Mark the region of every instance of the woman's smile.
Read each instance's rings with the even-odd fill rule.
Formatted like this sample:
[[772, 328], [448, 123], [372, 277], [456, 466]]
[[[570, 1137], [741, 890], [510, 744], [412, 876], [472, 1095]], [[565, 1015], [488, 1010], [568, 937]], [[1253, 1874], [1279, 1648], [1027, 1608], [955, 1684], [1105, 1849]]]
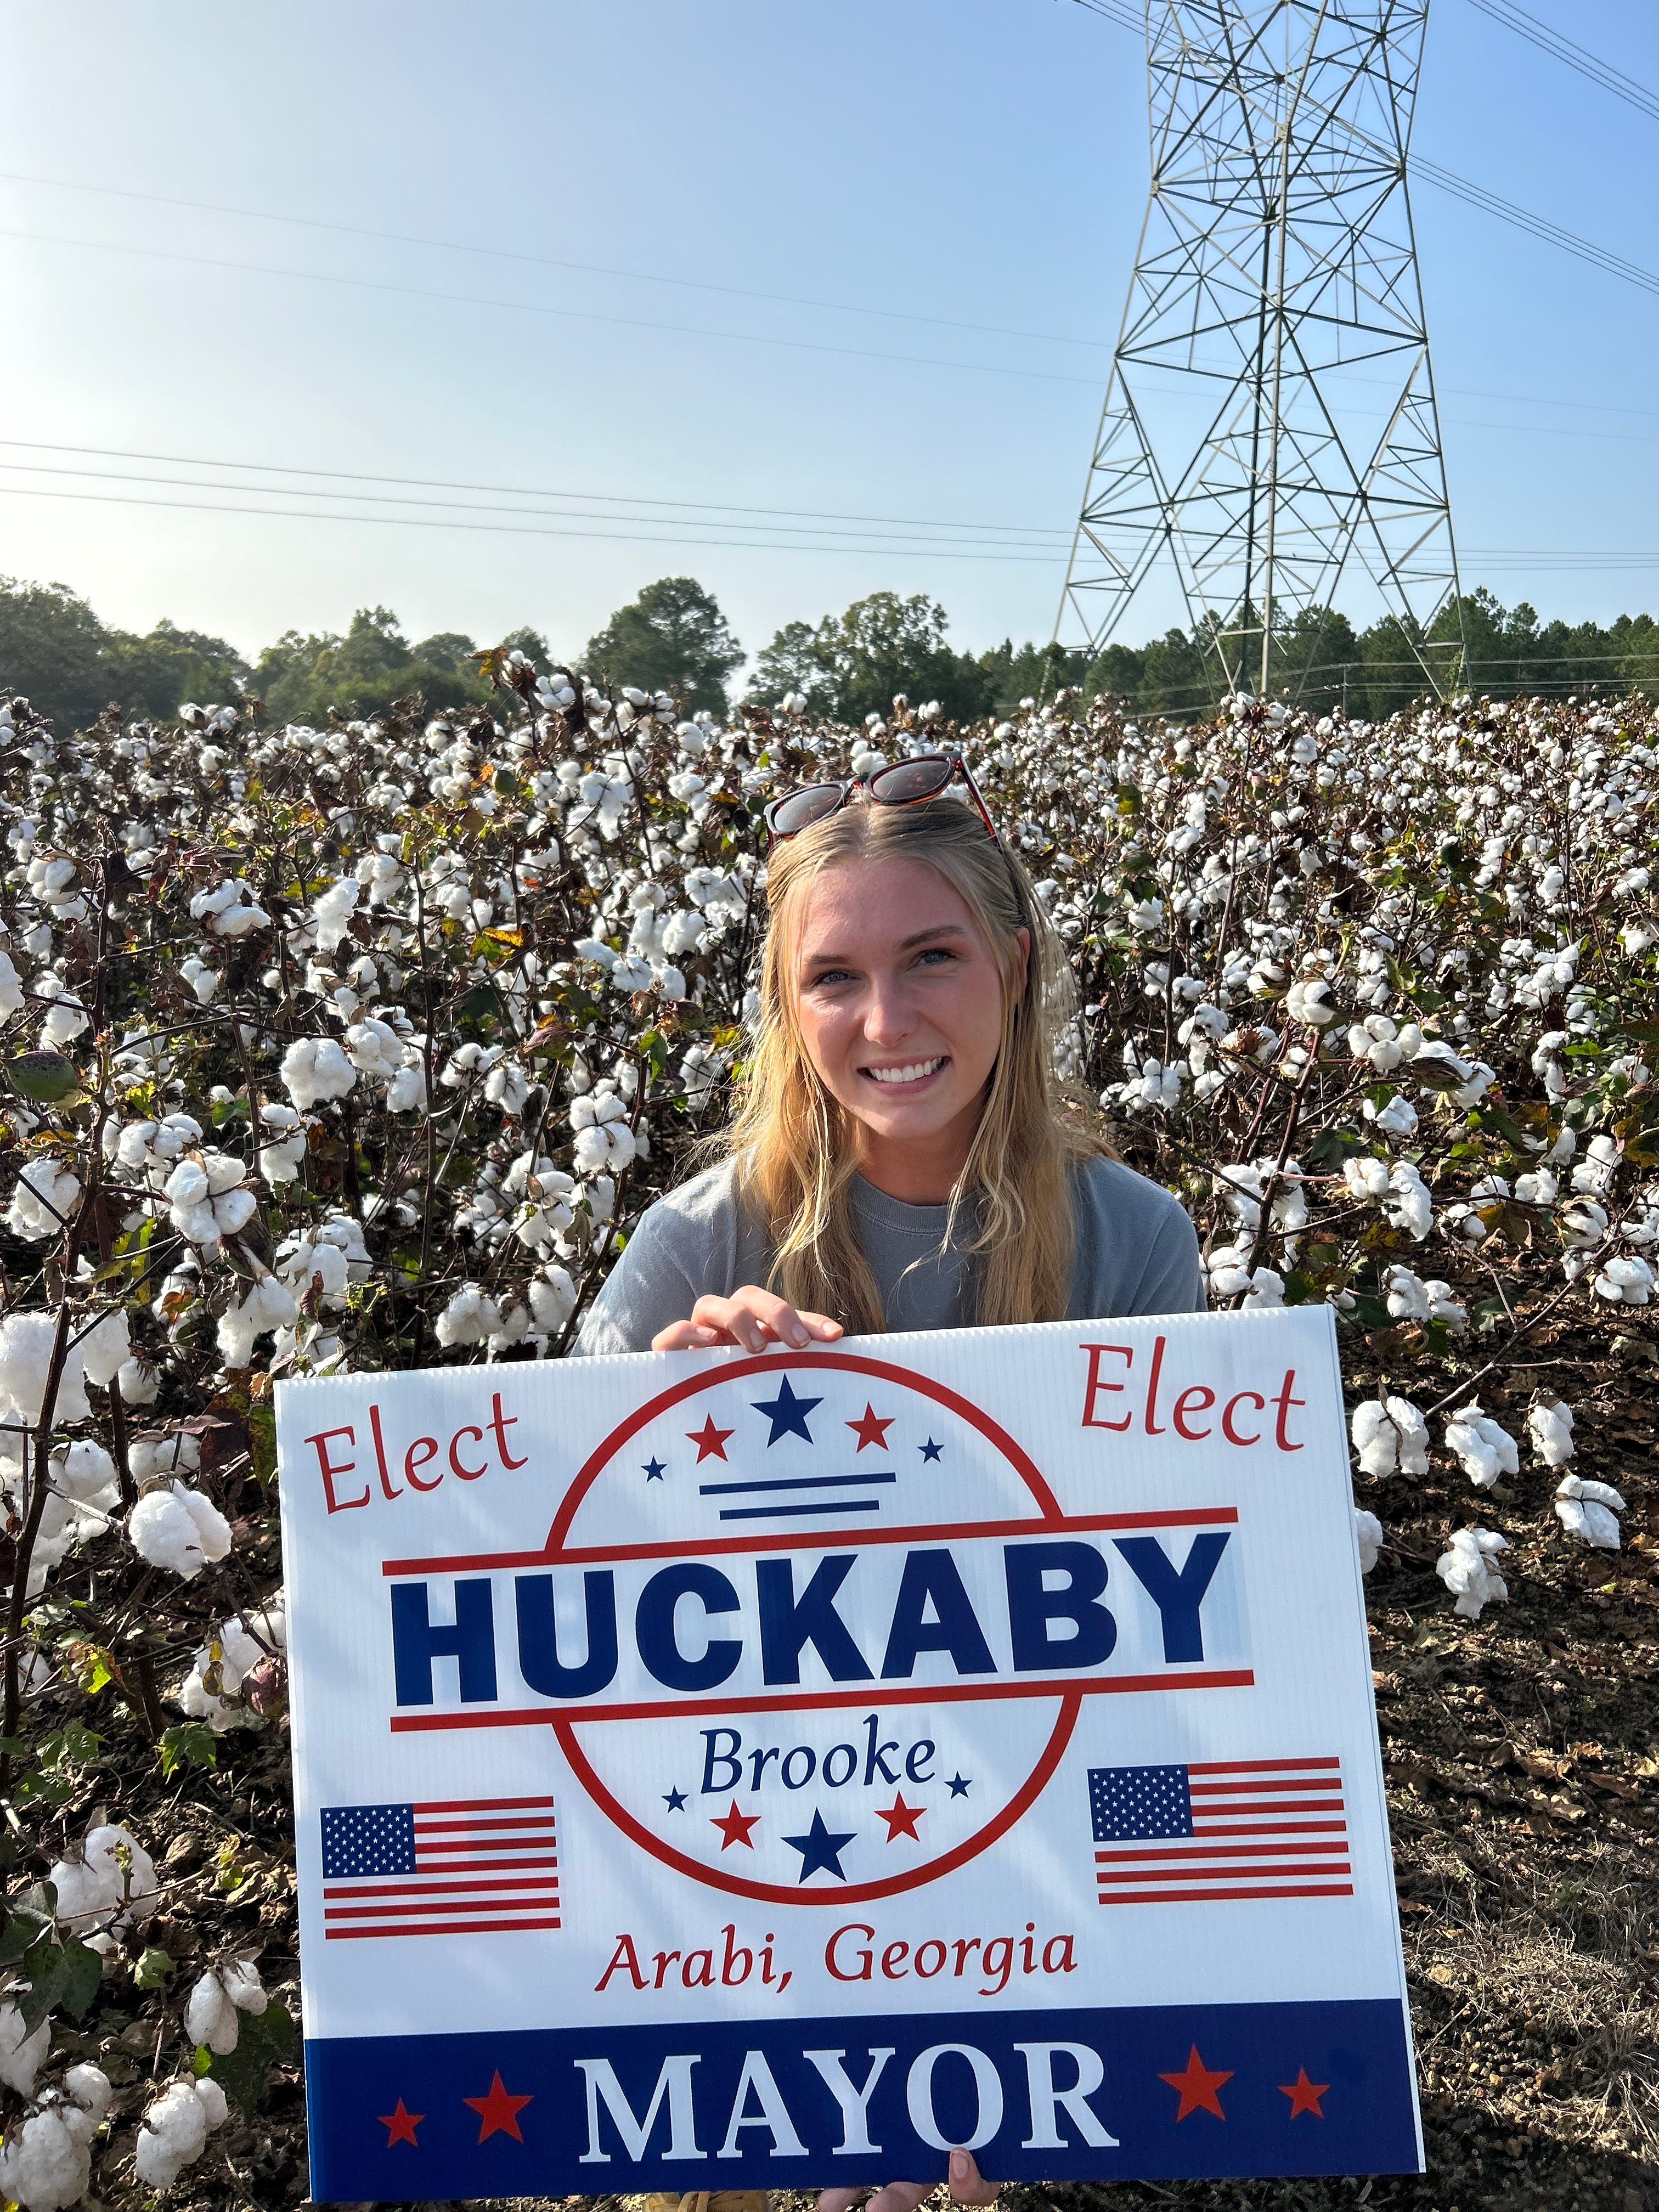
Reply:
[[902, 1090], [908, 1092], [915, 1092], [948, 1065], [948, 1055], [941, 1054], [900, 1066], [871, 1066], [862, 1068], [861, 1073], [889, 1091]]

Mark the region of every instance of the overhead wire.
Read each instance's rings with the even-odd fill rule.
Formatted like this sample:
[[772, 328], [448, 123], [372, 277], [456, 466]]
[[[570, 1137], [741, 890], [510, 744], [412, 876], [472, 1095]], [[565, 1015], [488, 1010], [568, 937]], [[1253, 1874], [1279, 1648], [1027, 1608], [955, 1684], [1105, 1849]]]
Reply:
[[1659, 120], [1659, 94], [1510, 0], [1469, 0], [1470, 5], [1653, 119]]

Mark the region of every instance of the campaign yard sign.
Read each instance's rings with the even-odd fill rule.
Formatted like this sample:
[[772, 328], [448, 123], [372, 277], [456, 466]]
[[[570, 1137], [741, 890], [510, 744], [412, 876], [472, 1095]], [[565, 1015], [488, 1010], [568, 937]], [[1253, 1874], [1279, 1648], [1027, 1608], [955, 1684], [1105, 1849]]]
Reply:
[[1332, 1316], [1323, 1309], [870, 1338], [801, 1352], [692, 1352], [283, 1383], [276, 1399], [289, 1612], [312, 2194], [321, 2202], [513, 2197], [937, 2179], [958, 2144], [995, 2179], [1198, 2177], [1421, 2170], [1421, 2143]]

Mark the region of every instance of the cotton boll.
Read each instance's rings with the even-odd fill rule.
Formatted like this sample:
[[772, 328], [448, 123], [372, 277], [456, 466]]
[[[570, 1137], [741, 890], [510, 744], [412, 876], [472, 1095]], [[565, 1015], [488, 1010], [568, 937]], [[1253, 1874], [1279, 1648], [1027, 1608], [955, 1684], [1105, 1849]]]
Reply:
[[1426, 1284], [1411, 1270], [1401, 1265], [1389, 1268], [1384, 1281], [1389, 1314], [1395, 1319], [1425, 1322], [1429, 1318], [1429, 1299]]
[[128, 1535], [135, 1548], [149, 1564], [169, 1569], [185, 1579], [193, 1578], [205, 1565], [226, 1557], [230, 1548], [229, 1526], [207, 1498], [175, 1480], [168, 1489], [147, 1492], [136, 1504], [128, 1517]]
[[224, 2057], [235, 2050], [240, 2035], [239, 2013], [217, 1972], [203, 1974], [194, 1985], [187, 2003], [185, 2016], [185, 2031], [193, 2043]]
[[1472, 1401], [1446, 1422], [1444, 1435], [1446, 1448], [1455, 1453], [1472, 1483], [1478, 1487], [1492, 1488], [1501, 1474], [1518, 1473], [1518, 1449], [1516, 1441], [1498, 1422], [1482, 1414], [1477, 1402]]
[[262, 1984], [256, 1963], [252, 1959], [234, 1959], [220, 1968], [219, 1976], [229, 2001], [238, 2010], [255, 2015], [262, 2014], [267, 2008], [269, 1996]]
[[78, 1348], [86, 1380], [106, 1389], [115, 1381], [122, 1365], [131, 1356], [130, 1320], [125, 1308], [106, 1315], [98, 1324], [81, 1339]]
[[210, 2075], [197, 2077], [192, 2085], [194, 2093], [201, 2104], [207, 2129], [210, 2132], [227, 2124], [228, 2115], [227, 2095], [220, 2083]]
[[278, 1076], [297, 1109], [302, 1112], [319, 1103], [345, 1097], [356, 1082], [357, 1073], [337, 1042], [331, 1038], [298, 1040], [286, 1050]]
[[64, 2111], [50, 2107], [29, 2116], [0, 2149], [0, 2196], [25, 2208], [25, 2212], [58, 2212], [82, 2201], [90, 2185], [90, 2157], [88, 2145]]
[[468, 1283], [449, 1302], [434, 1325], [438, 1342], [447, 1348], [477, 1343], [501, 1330], [502, 1318], [496, 1304], [483, 1293], [477, 1283]]
[[1389, 1173], [1389, 1182], [1395, 1201], [1385, 1209], [1385, 1217], [1392, 1226], [1406, 1231], [1416, 1241], [1423, 1241], [1434, 1224], [1431, 1194], [1416, 1166], [1408, 1162], [1396, 1162]]
[[53, 1452], [50, 1464], [53, 1483], [70, 1498], [80, 1502], [92, 1499], [118, 1482], [118, 1472], [112, 1456], [97, 1443], [86, 1440], [77, 1440]]
[[1654, 1270], [1646, 1261], [1638, 1258], [1611, 1259], [1594, 1279], [1593, 1287], [1596, 1295], [1612, 1303], [1646, 1307], [1652, 1297], [1656, 1280]]
[[1547, 1468], [1563, 1465], [1575, 1455], [1573, 1411], [1564, 1401], [1540, 1400], [1528, 1411], [1528, 1428], [1534, 1449]]
[[161, 2190], [170, 2187], [183, 2167], [198, 2157], [205, 2143], [208, 2127], [207, 2112], [191, 2082], [174, 2081], [144, 2112], [136, 2145], [135, 2160], [138, 2179], [148, 2186]]
[[1618, 1516], [1626, 1509], [1623, 1496], [1611, 1486], [1568, 1474], [1559, 1485], [1554, 1498], [1555, 1510], [1566, 1531], [1590, 1547], [1616, 1551], [1621, 1547], [1621, 1531]]
[[1346, 1158], [1342, 1164], [1342, 1173], [1351, 1196], [1360, 1201], [1380, 1202], [1389, 1189], [1389, 1164], [1370, 1155]]
[[80, 1180], [58, 1162], [40, 1158], [27, 1164], [20, 1173], [4, 1220], [12, 1233], [27, 1241], [40, 1242], [60, 1235], [74, 1212], [81, 1188]]
[[[40, 1421], [56, 1329], [56, 1317], [48, 1311], [33, 1310], [9, 1313], [0, 1323], [0, 1405], [30, 1427]], [[72, 1345], [64, 1359], [54, 1407], [55, 1419], [69, 1422], [90, 1419], [91, 1408], [85, 1395], [81, 1347]]]
[[1363, 1574], [1369, 1574], [1376, 1565], [1383, 1540], [1383, 1530], [1380, 1521], [1370, 1511], [1356, 1507], [1353, 1515], [1356, 1538]]
[[26, 2033], [21, 2012], [13, 2001], [0, 2002], [0, 2080], [24, 2098], [32, 2095], [35, 2078], [46, 2057], [51, 2041], [51, 2022], [44, 2020], [32, 2033]]
[[1437, 1561], [1437, 1573], [1455, 1598], [1455, 1613], [1468, 1619], [1479, 1619], [1486, 1604], [1508, 1601], [1507, 1584], [1493, 1566], [1498, 1554], [1509, 1547], [1506, 1539], [1494, 1532], [1478, 1528], [1466, 1528], [1455, 1532], [1449, 1549]]
[[134, 1358], [123, 1362], [118, 1374], [117, 1383], [120, 1397], [126, 1406], [138, 1407], [154, 1404], [159, 1393], [159, 1376], [157, 1370], [139, 1358]]
[[1273, 1270], [1263, 1267], [1254, 1269], [1250, 1278], [1250, 1287], [1243, 1301], [1242, 1310], [1261, 1310], [1282, 1308], [1284, 1304], [1285, 1279]]

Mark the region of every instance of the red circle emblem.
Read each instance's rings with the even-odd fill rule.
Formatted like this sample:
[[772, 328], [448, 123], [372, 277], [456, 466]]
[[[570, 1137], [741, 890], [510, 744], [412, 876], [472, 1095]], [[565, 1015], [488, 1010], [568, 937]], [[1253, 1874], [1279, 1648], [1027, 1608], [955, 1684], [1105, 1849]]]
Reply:
[[[959, 1393], [899, 1366], [845, 1351], [803, 1351], [721, 1362], [663, 1392], [620, 1421], [577, 1474], [549, 1534], [548, 1565], [562, 1570], [559, 1645], [579, 1652], [608, 1601], [623, 1656], [613, 1680], [588, 1703], [561, 1705], [551, 1722], [574, 1775], [599, 1808], [630, 1841], [680, 1875], [730, 1894], [776, 1905], [862, 1904], [927, 1883], [976, 1857], [1024, 1817], [1052, 1776], [1077, 1724], [1081, 1692], [1011, 1667], [1002, 1544], [1065, 1524], [1048, 1482], [1018, 1442]], [[608, 1577], [584, 1624], [577, 1589]]]

